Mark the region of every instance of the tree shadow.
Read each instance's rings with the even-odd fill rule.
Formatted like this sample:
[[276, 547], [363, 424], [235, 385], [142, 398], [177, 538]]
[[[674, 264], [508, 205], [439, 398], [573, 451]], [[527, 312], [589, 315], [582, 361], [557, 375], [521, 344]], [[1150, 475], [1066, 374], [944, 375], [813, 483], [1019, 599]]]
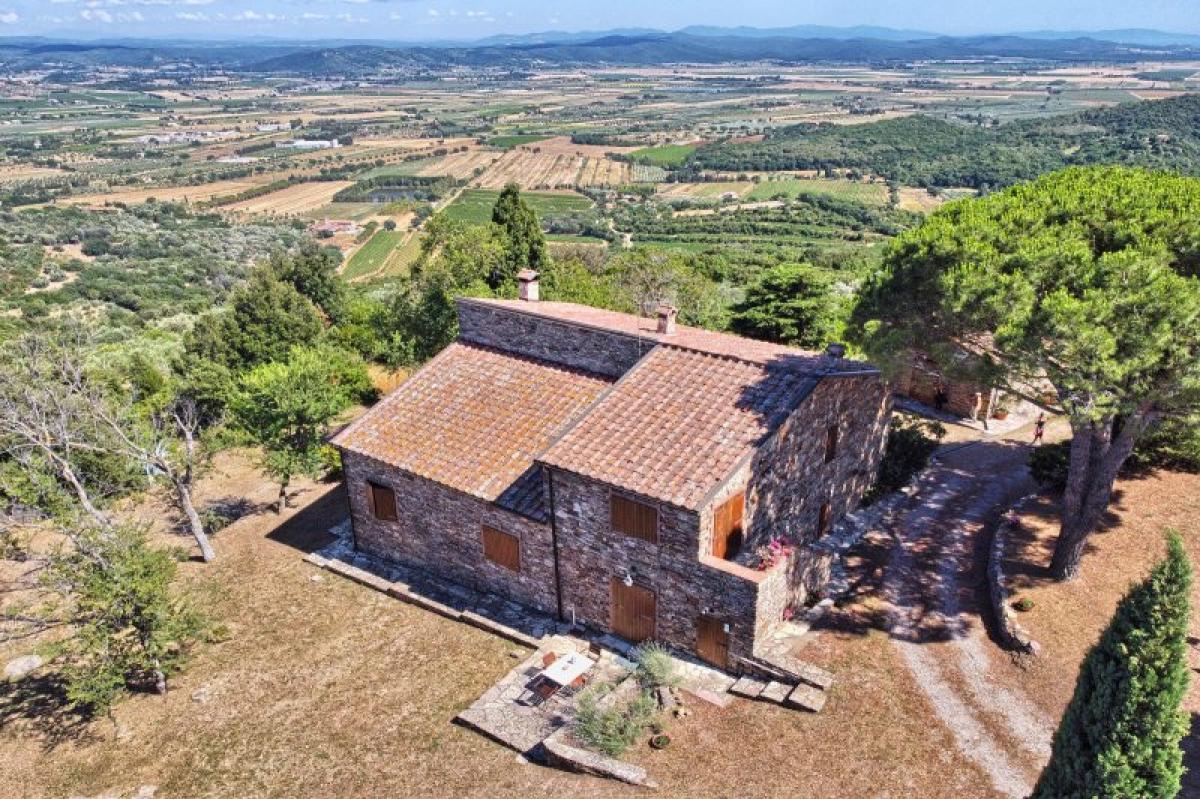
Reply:
[[[1037, 525], [1026, 523], [1010, 526], [1008, 534], [1008, 555], [1004, 563], [1005, 575], [1011, 588], [1015, 590], [1036, 588], [1055, 582], [1050, 567], [1057, 535], [1039, 537], [1039, 530], [1048, 525], [1056, 529], [1061, 519], [1061, 496], [1043, 492], [1032, 504], [1026, 505], [1022, 512], [1023, 518], [1037, 520]], [[1115, 489], [1109, 507], [1091, 536], [1100, 536], [1119, 529], [1122, 521], [1122, 512], [1126, 510], [1124, 491]], [[1097, 545], [1089, 538], [1084, 547], [1083, 558], [1097, 551]]]
[[29, 734], [41, 739], [44, 751], [50, 751], [65, 743], [81, 743], [95, 740], [97, 736], [90, 726], [94, 716], [73, 705], [67, 697], [65, 682], [59, 675], [28, 676], [19, 680], [0, 682], [0, 730], [12, 730]]
[[349, 514], [348, 498], [343, 484], [339, 482], [326, 488], [323, 495], [283, 521], [265, 537], [269, 540], [285, 544], [306, 554], [323, 548], [334, 542], [335, 538], [329, 531], [331, 527], [347, 519]]

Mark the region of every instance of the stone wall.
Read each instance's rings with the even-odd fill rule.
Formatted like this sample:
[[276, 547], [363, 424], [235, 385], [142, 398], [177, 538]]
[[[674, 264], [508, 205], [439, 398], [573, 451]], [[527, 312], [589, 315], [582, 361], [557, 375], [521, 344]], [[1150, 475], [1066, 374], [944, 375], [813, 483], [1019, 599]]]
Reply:
[[935, 408], [937, 390], [940, 385], [947, 398], [943, 410], [961, 417], [983, 419], [987, 411], [991, 388], [970, 382], [945, 380], [937, 370], [922, 360], [916, 362], [906, 367], [896, 379], [896, 392]]
[[619, 332], [604, 330], [521, 312], [510, 308], [494, 306], [464, 298], [457, 301], [460, 332], [460, 339], [510, 352], [582, 369], [610, 377], [621, 377], [657, 343]]
[[[421, 569], [481, 591], [492, 592], [549, 613], [557, 612], [552, 544], [550, 528], [485, 501], [410, 474], [357, 453], [343, 452], [343, 465], [357, 550], [413, 568]], [[485, 524], [520, 538], [520, 572], [514, 572], [484, 558], [481, 529]], [[398, 522], [376, 520], [371, 512], [367, 496], [368, 480], [395, 490]]]
[[765, 576], [735, 564], [698, 556], [699, 517], [697, 513], [654, 502], [659, 512], [658, 543], [652, 543], [611, 530], [609, 487], [561, 470], [547, 470], [553, 483], [555, 518], [559, 547], [564, 615], [598, 629], [611, 631], [611, 581], [629, 575], [637, 585], [653, 590], [656, 597], [656, 639], [690, 652], [696, 648], [696, 619], [701, 613], [713, 616], [730, 624], [730, 657], [749, 657], [753, 651], [758, 584]]

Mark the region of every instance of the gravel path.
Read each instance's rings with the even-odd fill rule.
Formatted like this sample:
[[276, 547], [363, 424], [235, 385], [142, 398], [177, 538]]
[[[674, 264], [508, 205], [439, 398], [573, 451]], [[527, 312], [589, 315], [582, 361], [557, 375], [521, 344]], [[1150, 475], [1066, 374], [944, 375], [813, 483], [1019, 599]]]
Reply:
[[895, 539], [884, 589], [891, 606], [890, 625], [893, 644], [964, 756], [976, 763], [990, 778], [999, 795], [1026, 797], [1048, 755], [1054, 723], [1024, 695], [1009, 669], [1000, 674], [993, 661], [996, 645], [989, 637], [977, 600], [984, 571], [978, 560], [999, 512], [1032, 488], [1026, 467], [1027, 447], [1014, 441], [988, 440], [954, 451], [928, 470], [912, 507], [896, 520], [892, 532]]

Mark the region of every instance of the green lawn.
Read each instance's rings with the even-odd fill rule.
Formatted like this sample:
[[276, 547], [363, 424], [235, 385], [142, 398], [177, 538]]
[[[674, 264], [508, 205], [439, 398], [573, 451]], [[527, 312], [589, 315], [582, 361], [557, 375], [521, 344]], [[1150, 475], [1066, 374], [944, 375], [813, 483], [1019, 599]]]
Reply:
[[658, 166], [676, 166], [682, 164], [687, 158], [699, 145], [694, 143], [686, 145], [667, 145], [643, 148], [630, 153], [630, 158], [637, 162]]
[[485, 140], [488, 145], [494, 147], [508, 149], [524, 144], [529, 144], [549, 139], [552, 137], [548, 135], [530, 134], [512, 134], [498, 136]]
[[358, 250], [346, 265], [343, 271], [343, 276], [347, 279], [353, 279], [378, 272], [382, 269], [395, 248], [402, 243], [406, 232], [398, 229], [393, 231], [379, 229], [367, 243]]
[[[500, 194], [498, 190], [467, 189], [456, 200], [440, 212], [449, 218], [471, 224], [483, 224], [490, 221], [493, 207]], [[523, 199], [539, 215], [587, 210], [592, 206], [591, 201], [581, 195], [522, 192]]]
[[765, 181], [756, 185], [744, 199], [748, 201], [770, 200], [781, 194], [791, 198], [804, 194], [822, 194], [863, 203], [881, 205], [887, 203], [887, 187], [882, 183], [871, 184], [854, 181], [819, 178], [821, 179], [794, 179], [771, 181]]

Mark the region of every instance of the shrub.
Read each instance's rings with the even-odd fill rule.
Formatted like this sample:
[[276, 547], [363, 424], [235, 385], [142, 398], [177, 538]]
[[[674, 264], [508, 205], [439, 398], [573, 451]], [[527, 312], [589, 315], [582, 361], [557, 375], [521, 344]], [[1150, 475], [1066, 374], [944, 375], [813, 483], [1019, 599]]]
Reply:
[[884, 455], [881, 461], [875, 483], [863, 499], [868, 504], [908, 484], [916, 474], [926, 467], [930, 458], [938, 448], [946, 432], [944, 427], [939, 423], [929, 420], [894, 417], [889, 430]]
[[641, 686], [647, 690], [653, 689], [663, 686], [673, 686], [678, 684], [680, 676], [676, 673], [674, 659], [664, 646], [656, 642], [649, 642], [640, 646], [635, 653], [635, 659], [636, 665], [635, 676]]
[[586, 744], [610, 756], [617, 757], [637, 741], [648, 727], [654, 722], [658, 707], [656, 699], [644, 691], [623, 706], [617, 705], [602, 710], [598, 709], [598, 702], [609, 692], [607, 688], [589, 689], [580, 695], [575, 731], [576, 736]]
[[1046, 444], [1032, 449], [1029, 456], [1029, 466], [1032, 477], [1044, 490], [1060, 493], [1065, 490], [1069, 465], [1071, 441]]
[[1200, 472], [1200, 417], [1185, 418], [1177, 417], [1164, 420], [1144, 435], [1138, 442], [1131, 456], [1123, 467], [1127, 470], [1141, 470], [1157, 468], [1194, 473]]
[[177, 562], [175, 554], [149, 546], [144, 531], [129, 526], [106, 530], [84, 530], [76, 534], [73, 550], [51, 557], [43, 583], [64, 598], [65, 619], [74, 631], [54, 646], [55, 659], [66, 681], [68, 699], [75, 705], [94, 713], [104, 713], [126, 688], [165, 691], [166, 679], [181, 667], [190, 646], [204, 633], [204, 621], [173, 590]]

